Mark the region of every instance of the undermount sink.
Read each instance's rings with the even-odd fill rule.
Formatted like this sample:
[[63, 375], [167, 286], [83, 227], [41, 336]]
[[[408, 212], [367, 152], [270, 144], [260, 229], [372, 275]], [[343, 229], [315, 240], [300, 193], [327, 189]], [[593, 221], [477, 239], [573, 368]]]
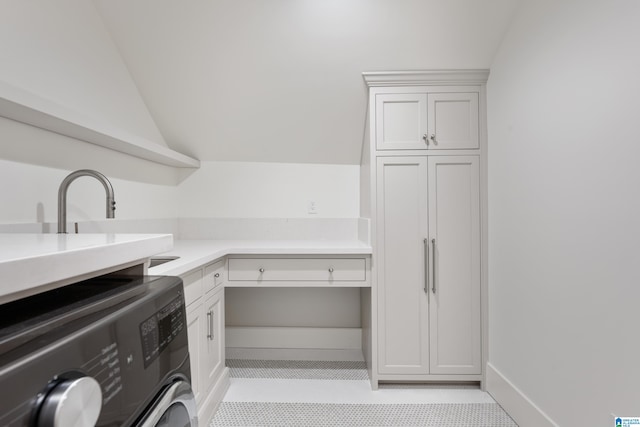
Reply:
[[175, 256], [161, 256], [159, 257], [154, 257], [150, 258], [150, 262], [149, 267], [150, 268], [164, 264], [171, 261], [179, 259], [181, 257]]

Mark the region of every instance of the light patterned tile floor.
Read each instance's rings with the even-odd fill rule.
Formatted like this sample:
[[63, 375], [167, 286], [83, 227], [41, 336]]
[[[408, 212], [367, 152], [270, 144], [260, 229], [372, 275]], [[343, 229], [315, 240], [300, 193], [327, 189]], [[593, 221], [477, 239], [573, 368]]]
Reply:
[[437, 427], [512, 427], [516, 425], [497, 404], [484, 403], [478, 404], [336, 404], [306, 403], [252, 402], [223, 402], [211, 425], [216, 426], [414, 426]]
[[371, 390], [364, 365], [360, 362], [266, 361], [227, 359], [231, 375], [231, 386], [210, 426], [215, 427], [238, 426], [394, 426], [481, 427], [518, 427], [488, 394], [473, 386], [456, 387], [448, 386], [383, 386], [377, 391]]

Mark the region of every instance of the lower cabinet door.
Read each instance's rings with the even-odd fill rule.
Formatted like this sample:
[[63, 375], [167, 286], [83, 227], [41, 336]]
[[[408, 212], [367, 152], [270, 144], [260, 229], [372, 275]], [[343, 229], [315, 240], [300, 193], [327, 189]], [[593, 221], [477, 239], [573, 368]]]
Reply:
[[204, 398], [203, 384], [202, 373], [202, 368], [204, 361], [205, 344], [206, 328], [206, 320], [203, 315], [204, 313], [204, 307], [201, 300], [190, 304], [187, 309], [188, 340], [190, 357], [191, 381], [192, 389], [197, 403], [199, 406]]
[[414, 156], [410, 157], [379, 157], [377, 161], [376, 206], [376, 240], [378, 291], [378, 372], [382, 374], [407, 375], [405, 379], [411, 379], [411, 375], [481, 375], [480, 244], [479, 162], [478, 156]]
[[430, 374], [481, 374], [480, 257], [479, 161], [477, 156], [434, 156], [429, 159], [429, 215], [430, 285], [429, 324]]
[[205, 334], [202, 338], [206, 341], [204, 346], [205, 352], [203, 354], [205, 358], [203, 365], [203, 376], [206, 380], [206, 388], [203, 390], [206, 392], [213, 386], [220, 372], [224, 367], [224, 289], [221, 288], [215, 292], [207, 294], [204, 305]]
[[376, 233], [378, 289], [378, 371], [382, 374], [427, 374], [429, 370], [428, 298], [425, 280], [425, 255], [424, 240], [427, 236], [427, 157], [398, 157], [378, 158], [377, 169], [377, 229]]

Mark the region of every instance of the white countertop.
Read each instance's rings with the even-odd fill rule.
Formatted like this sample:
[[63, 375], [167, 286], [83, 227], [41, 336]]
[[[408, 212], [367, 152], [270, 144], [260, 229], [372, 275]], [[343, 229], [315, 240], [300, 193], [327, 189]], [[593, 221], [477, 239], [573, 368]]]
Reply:
[[115, 267], [146, 259], [154, 255], [172, 249], [174, 237], [170, 234], [0, 234], [0, 303], [6, 302], [55, 287], [56, 283], [63, 285], [74, 279], [82, 280], [84, 276], [102, 272]]
[[180, 275], [226, 255], [299, 255], [303, 254], [316, 255], [367, 255], [372, 253], [372, 247], [358, 240], [292, 240], [288, 241], [282, 240], [175, 240], [173, 250], [158, 255], [163, 256], [179, 256], [180, 258], [149, 269], [149, 275]]
[[180, 258], [149, 269], [148, 275], [180, 275], [224, 256], [232, 254], [265, 255], [273, 254], [290, 255], [302, 254], [317, 255], [367, 255], [372, 253], [371, 247], [357, 240], [339, 241], [333, 240], [179, 240], [174, 242], [172, 234], [0, 234], [0, 304], [111, 271], [117, 267], [143, 261], [153, 256], [176, 256]]

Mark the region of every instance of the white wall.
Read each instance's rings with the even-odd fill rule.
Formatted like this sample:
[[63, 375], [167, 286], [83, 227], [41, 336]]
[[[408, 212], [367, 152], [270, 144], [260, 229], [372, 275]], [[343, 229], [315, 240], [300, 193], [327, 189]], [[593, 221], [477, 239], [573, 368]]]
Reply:
[[[126, 219], [182, 217], [187, 218], [221, 217], [226, 218], [359, 218], [359, 166], [228, 162], [203, 162], [201, 169], [179, 171], [173, 168], [159, 165], [0, 117], [0, 163], [0, 192], [3, 196], [3, 208], [0, 212], [0, 223], [31, 222], [55, 222], [57, 217], [57, 192], [61, 181], [70, 172], [77, 169], [95, 169], [105, 174], [114, 186], [117, 203], [116, 218]], [[104, 219], [103, 187], [97, 181], [90, 178], [81, 178], [70, 186], [68, 198], [69, 207], [68, 216], [69, 222]], [[309, 201], [316, 201], [318, 214], [308, 214]], [[178, 174], [184, 174], [180, 183]]]
[[[107, 32], [92, 2], [83, 0], [37, 1], [3, 0], [0, 5], [0, 81], [51, 100], [81, 113], [160, 144], [166, 145], [150, 115], [128, 71]], [[97, 169], [110, 178], [115, 190], [117, 205], [116, 218], [125, 219], [170, 217], [176, 215], [175, 195], [178, 176], [174, 169], [152, 163], [6, 119], [0, 117], [0, 193], [3, 198], [0, 223], [31, 222], [55, 222], [57, 218], [57, 190], [62, 179], [73, 170], [85, 168]], [[98, 182], [89, 178], [82, 178], [72, 184], [68, 197], [69, 204], [68, 217], [70, 221], [101, 219], [105, 216], [104, 190]]]
[[282, 0], [274, 1], [254, 0], [178, 1], [170, 0], [95, 0], [97, 7], [169, 144], [178, 151], [190, 152], [201, 160], [336, 164], [359, 164], [366, 105], [366, 88], [360, 73], [375, 70], [441, 68], [488, 68], [518, 0]]
[[[329, 165], [237, 162], [202, 162], [201, 168], [190, 174], [180, 183], [178, 201], [181, 217], [229, 217], [252, 218], [357, 218], [359, 214], [359, 167], [355, 165]], [[308, 208], [311, 201], [316, 202], [317, 214], [308, 214]]]
[[[57, 222], [57, 197], [59, 184], [70, 171], [19, 163], [0, 159], [0, 193], [3, 197], [2, 208], [0, 212], [0, 223], [53, 223]], [[165, 218], [175, 216], [174, 202], [176, 187], [148, 184], [108, 177], [114, 189], [116, 201], [116, 219]], [[67, 197], [67, 218], [68, 222], [98, 220], [104, 219], [106, 213], [105, 190], [97, 180], [89, 177], [82, 177], [70, 185]]]
[[[0, 118], [0, 134], [7, 143], [0, 144], [0, 192], [3, 196], [3, 208], [0, 212], [0, 223], [53, 222], [57, 221], [57, 193], [59, 185], [66, 175], [75, 169], [95, 169], [105, 174], [113, 184], [117, 202], [116, 219], [168, 218], [303, 218], [312, 219], [359, 218], [359, 167], [349, 165], [327, 165], [219, 162], [203, 162], [201, 169], [182, 171], [149, 162], [9, 120]], [[68, 195], [68, 218], [70, 222], [104, 219], [104, 190], [97, 180], [90, 178], [81, 178], [71, 184]], [[309, 201], [316, 201], [318, 214], [308, 214]], [[178, 173], [187, 175], [178, 185]], [[318, 232], [328, 224], [318, 223]]]
[[319, 288], [270, 288], [266, 289], [252, 288], [225, 288], [226, 320], [226, 326], [259, 326], [282, 327], [339, 327], [360, 328], [360, 288], [340, 288], [332, 289], [317, 287]]
[[[79, 141], [0, 117], [0, 193], [2, 197], [2, 207], [0, 211], [0, 223], [10, 223], [57, 222], [57, 190], [65, 176], [76, 169], [95, 169], [106, 175], [113, 185], [116, 199], [116, 219], [162, 218], [176, 217], [177, 172], [172, 168], [155, 164], [94, 145]], [[81, 177], [72, 183], [68, 192], [68, 222], [105, 219], [105, 190], [99, 182], [93, 178]]]
[[131, 77], [92, 2], [85, 0], [58, 0], [54, 2], [43, 0], [26, 1], [16, 0], [1, 0], [0, 8], [0, 81], [51, 100], [88, 116], [102, 120], [109, 124], [162, 145], [166, 145], [144, 103]]
[[[640, 90], [638, 42], [640, 38], [640, 2], [633, 0], [563, 0], [528, 0], [523, 3], [492, 65], [488, 89], [489, 144], [489, 294], [490, 301], [489, 363], [555, 422], [562, 426], [613, 426], [613, 415], [640, 416], [638, 313], [640, 298], [640, 167]], [[523, 426], [534, 425], [531, 420], [517, 420]]]

